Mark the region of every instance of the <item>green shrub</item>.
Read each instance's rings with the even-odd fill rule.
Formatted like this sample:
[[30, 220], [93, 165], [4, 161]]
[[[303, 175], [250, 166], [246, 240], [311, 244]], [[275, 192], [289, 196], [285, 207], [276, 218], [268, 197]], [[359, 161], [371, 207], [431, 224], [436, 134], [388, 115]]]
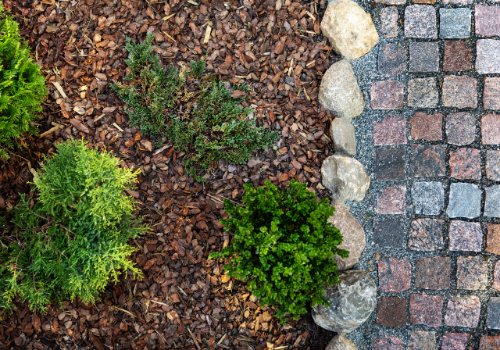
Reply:
[[[205, 180], [195, 174], [200, 168], [209, 171], [220, 158], [235, 164], [242, 164], [248, 160], [251, 153], [274, 143], [279, 137], [279, 132], [265, 132], [265, 127], [256, 127], [255, 121], [249, 119], [249, 114], [253, 112], [250, 108], [244, 108], [239, 104], [245, 100], [241, 98], [233, 99], [229, 90], [224, 87], [223, 83], [208, 75], [203, 76], [206, 64], [202, 61], [191, 62], [191, 69], [189, 73], [184, 70], [178, 71], [171, 67], [168, 71], [161, 66], [158, 56], [152, 53], [153, 35], [149, 35], [142, 44], [134, 44], [127, 39], [126, 49], [130, 52], [130, 58], [126, 62], [131, 70], [124, 80], [132, 82], [132, 85], [114, 84], [112, 86], [119, 96], [128, 106], [127, 112], [132, 126], [139, 128], [144, 135], [167, 136], [177, 150], [186, 151], [184, 163], [189, 176], [195, 176], [198, 181]], [[249, 87], [242, 85], [235, 88], [249, 93]]]
[[0, 4], [0, 158], [8, 159], [8, 155], [4, 147], [12, 148], [15, 144], [15, 140], [19, 138], [22, 133], [28, 132], [37, 133], [33, 125], [33, 121], [38, 118], [38, 114], [42, 111], [41, 105], [47, 94], [45, 80], [41, 74], [39, 65], [31, 61], [29, 48], [26, 43], [22, 42], [17, 23], [10, 17], [5, 16], [3, 8]]
[[49, 303], [79, 297], [84, 303], [93, 303], [111, 279], [116, 282], [121, 271], [132, 271], [135, 276], [142, 274], [127, 257], [136, 249], [127, 244], [127, 239], [136, 237], [145, 231], [136, 221], [132, 212], [135, 208], [134, 200], [123, 192], [134, 183], [137, 173], [119, 167], [119, 160], [107, 154], [87, 148], [85, 142], [73, 140], [58, 144], [58, 152], [42, 166], [41, 172], [34, 182], [39, 200], [33, 205], [23, 195], [19, 204], [13, 209], [12, 232], [18, 240], [8, 246], [0, 246], [0, 306], [7, 308], [11, 307], [13, 299], [17, 293], [23, 301], [28, 301], [30, 307], [35, 310], [45, 311]]
[[249, 281], [249, 289], [265, 305], [277, 305], [277, 316], [284, 324], [284, 318], [287, 313], [294, 319], [307, 312], [306, 306], [309, 301], [312, 307], [319, 304], [328, 305], [323, 292], [324, 285], [331, 285], [338, 282], [337, 264], [332, 256], [338, 255], [344, 258], [348, 256], [348, 252], [338, 248], [343, 238], [339, 230], [326, 220], [333, 215], [335, 209], [329, 206], [328, 200], [324, 199], [318, 202], [313, 192], [307, 190], [306, 185], [292, 180], [289, 188], [281, 192], [267, 180], [265, 188], [255, 188], [250, 184], [244, 185], [246, 193], [243, 199], [243, 206], [235, 206], [227, 199], [224, 206], [230, 218], [220, 221], [226, 226], [226, 230], [234, 233], [233, 243], [221, 252], [211, 254], [211, 258], [233, 258], [230, 264], [225, 266], [230, 276]]

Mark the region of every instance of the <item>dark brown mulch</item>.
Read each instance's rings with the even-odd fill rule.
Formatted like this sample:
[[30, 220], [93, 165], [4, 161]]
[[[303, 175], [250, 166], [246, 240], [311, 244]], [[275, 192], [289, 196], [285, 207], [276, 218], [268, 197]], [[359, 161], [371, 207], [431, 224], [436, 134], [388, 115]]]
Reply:
[[[42, 0], [11, 0], [4, 3], [15, 15], [47, 79], [49, 94], [40, 123], [41, 136], [23, 139], [26, 148], [14, 151], [9, 162], [0, 164], [0, 210], [4, 213], [18, 202], [19, 193], [30, 193], [31, 169], [37, 169], [43, 156], [52, 153], [54, 143], [73, 137], [85, 139], [99, 149], [111, 151], [122, 160], [122, 166], [142, 169], [138, 190], [129, 192], [138, 200], [139, 212], [153, 229], [150, 234], [133, 242], [139, 249], [132, 258], [144, 272], [144, 280], [134, 280], [126, 276], [116, 285], [110, 285], [97, 305], [84, 305], [77, 301], [51, 307], [46, 315], [34, 314], [21, 302], [14, 313], [0, 317], [0, 348], [13, 349], [212, 349], [324, 349], [333, 334], [319, 329], [308, 314], [283, 326], [274, 318], [272, 308], [261, 307], [243, 283], [223, 275], [223, 262], [208, 261], [209, 254], [228, 244], [230, 238], [217, 221], [225, 215], [222, 202], [226, 197], [238, 203], [244, 193], [242, 185], [248, 182], [262, 185], [267, 179], [280, 186], [287, 186], [292, 177], [306, 183], [322, 198], [326, 195], [320, 181], [320, 164], [330, 151], [326, 131], [332, 116], [319, 106], [317, 98], [320, 77], [336, 58], [320, 33], [319, 26], [326, 0], [307, 1], [273, 0], [212, 1], [208, 0]], [[128, 126], [124, 106], [109, 87], [110, 82], [122, 80], [126, 73], [125, 37], [143, 41], [147, 32], [155, 32], [157, 49], [164, 64], [186, 65], [208, 53], [208, 71], [236, 84], [245, 82], [253, 88], [248, 104], [254, 106], [259, 124], [281, 131], [283, 137], [277, 148], [257, 154], [247, 165], [237, 166], [220, 162], [205, 183], [200, 183], [187, 176], [183, 168], [183, 153], [175, 150], [164, 139], [165, 147], [156, 148], [154, 142]]]

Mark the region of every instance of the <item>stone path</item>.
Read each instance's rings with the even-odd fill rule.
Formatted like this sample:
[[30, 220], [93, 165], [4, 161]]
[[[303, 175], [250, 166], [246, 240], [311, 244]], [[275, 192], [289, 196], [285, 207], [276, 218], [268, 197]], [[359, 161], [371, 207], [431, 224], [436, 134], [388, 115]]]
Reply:
[[376, 0], [376, 4], [365, 2], [359, 4], [371, 13], [381, 39], [374, 51], [352, 63], [367, 105], [364, 113], [354, 120], [358, 142], [358, 158], [371, 173], [372, 184], [364, 202], [351, 204], [351, 210], [363, 225], [367, 234], [367, 247], [358, 268], [370, 270], [377, 280], [379, 297], [376, 312], [365, 326], [348, 335], [360, 349], [387, 350], [433, 350], [500, 349], [500, 112], [500, 6], [490, 2], [474, 3], [470, 0], [417, 0], [410, 3], [403, 0]]

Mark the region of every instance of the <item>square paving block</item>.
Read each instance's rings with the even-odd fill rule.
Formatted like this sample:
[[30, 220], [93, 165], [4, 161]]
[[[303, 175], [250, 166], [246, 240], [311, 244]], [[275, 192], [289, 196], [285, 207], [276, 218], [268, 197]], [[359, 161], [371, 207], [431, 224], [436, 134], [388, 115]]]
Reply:
[[496, 255], [500, 255], [500, 224], [487, 223], [487, 231], [486, 246], [485, 251]]
[[462, 333], [444, 333], [442, 339], [442, 345], [441, 350], [466, 350], [466, 344], [470, 338], [470, 334]]
[[445, 290], [450, 288], [451, 264], [451, 259], [448, 257], [435, 256], [437, 257], [422, 257], [417, 260], [415, 266], [415, 287], [417, 288], [433, 290]]
[[481, 139], [482, 144], [487, 145], [500, 145], [500, 115], [494, 114], [486, 114], [481, 119], [481, 134], [482, 138]]
[[487, 74], [500, 73], [500, 40], [488, 39], [478, 39], [476, 43], [476, 69], [479, 74]]
[[410, 118], [411, 132], [411, 136], [414, 140], [437, 141], [442, 140], [442, 126], [443, 114], [438, 113], [431, 115], [421, 112], [417, 112]]
[[456, 327], [462, 327], [473, 328], [478, 325], [480, 315], [481, 303], [477, 296], [458, 296], [448, 302], [445, 317], [445, 324], [449, 326]]
[[451, 218], [457, 218], [461, 217], [470, 219], [479, 217], [481, 214], [481, 202], [482, 192], [478, 185], [467, 183], [452, 183], [450, 187], [449, 204], [448, 202], [447, 215]]
[[482, 252], [482, 245], [483, 235], [480, 223], [476, 222], [469, 222], [457, 220], [451, 220], [449, 227], [449, 251], [467, 251]]
[[410, 171], [413, 177], [424, 177], [428, 178], [433, 177], [440, 177], [445, 176], [446, 172], [445, 155], [446, 157], [446, 146], [442, 145], [413, 144], [411, 147], [410, 162]]
[[457, 76], [451, 75], [446, 77], [445, 75], [442, 90], [442, 102], [444, 107], [469, 108], [476, 108], [478, 103], [477, 90], [477, 81], [475, 78], [467, 76]]
[[404, 86], [401, 82], [394, 80], [389, 80], [385, 81], [379, 81], [374, 83], [371, 88], [371, 107], [374, 109], [388, 110], [389, 109], [399, 109], [403, 108], [404, 102]]
[[374, 169], [374, 173], [375, 179], [379, 180], [383, 180], [402, 181], [406, 180], [406, 166], [405, 155], [406, 151], [405, 148], [394, 148], [392, 149], [382, 149], [376, 150], [375, 154]]
[[410, 332], [410, 338], [408, 343], [407, 350], [437, 350], [438, 348], [436, 341], [436, 332], [430, 331], [415, 330]]
[[484, 109], [489, 109], [496, 110], [500, 109], [500, 77], [485, 77], [484, 80], [484, 86], [483, 105]]
[[439, 94], [438, 92], [436, 78], [432, 77], [428, 78], [418, 78], [408, 81], [408, 106], [412, 107], [421, 108], [435, 108], [438, 106], [439, 98]]
[[389, 187], [382, 190], [377, 196], [377, 203], [376, 210], [377, 214], [406, 214], [406, 186], [399, 186], [397, 187]]
[[379, 73], [385, 76], [393, 76], [400, 75], [407, 71], [408, 50], [407, 49], [403, 42], [395, 42], [391, 43], [380, 44], [378, 54], [378, 67]]
[[411, 193], [412, 199], [413, 204], [415, 209], [415, 214], [420, 215], [438, 215], [442, 212], [444, 205], [444, 190], [442, 182], [414, 182]]
[[410, 299], [409, 311], [410, 317], [410, 322], [414, 324], [423, 324], [430, 327], [440, 327], [442, 322], [442, 315], [443, 301], [444, 297], [440, 295], [414, 294], [410, 294]]
[[470, 290], [486, 290], [488, 283], [488, 263], [481, 254], [477, 256], [459, 256], [457, 259], [457, 271], [456, 275], [457, 283], [457, 289]]
[[399, 337], [394, 337], [384, 336], [378, 338], [374, 340], [371, 350], [404, 350], [404, 348], [403, 339]]
[[453, 38], [467, 38], [470, 36], [471, 28], [471, 10], [464, 8], [452, 8], [454, 9], [441, 8], [439, 14], [440, 12], [440, 38], [444, 38], [448, 39]]
[[500, 330], [500, 297], [491, 297], [488, 303], [487, 308], [487, 327], [490, 329]]
[[481, 180], [481, 153], [479, 149], [469, 148], [460, 148], [454, 151], [450, 151], [450, 157], [449, 162], [451, 173], [451, 177], [462, 180]]
[[404, 327], [406, 324], [407, 313], [406, 308], [406, 300], [398, 297], [380, 297], [377, 307], [376, 322], [377, 324], [382, 326], [395, 328], [396, 327]]
[[443, 249], [443, 221], [440, 219], [424, 218], [413, 220], [410, 225], [408, 244], [409, 249], [419, 251], [433, 251]]
[[495, 181], [500, 181], [500, 151], [498, 150], [488, 150], [486, 153], [486, 175], [488, 179]]
[[500, 217], [500, 185], [494, 185], [486, 188], [485, 187], [486, 193], [485, 205], [484, 212], [484, 216], [491, 217]]
[[500, 6], [490, 6], [477, 4], [475, 7], [475, 31], [477, 35], [488, 37], [500, 36]]
[[412, 72], [438, 72], [439, 68], [439, 44], [436, 42], [410, 42], [410, 66], [409, 70]]
[[389, 292], [398, 293], [410, 289], [411, 279], [411, 264], [407, 258], [399, 260], [399, 259], [392, 257], [384, 257], [378, 261], [377, 266], [379, 282], [379, 290], [383, 292]]
[[404, 34], [406, 38], [420, 38], [433, 39], [437, 38], [437, 28], [436, 11], [434, 7], [429, 5], [410, 5], [405, 8], [404, 29]]
[[469, 113], [465, 112], [460, 112], [458, 113], [453, 113], [449, 114], [446, 118], [446, 134], [448, 143], [455, 145], [462, 146], [471, 144], [475, 139], [476, 125], [476, 121], [474, 117]]
[[471, 69], [472, 57], [472, 49], [466, 41], [462, 40], [446, 40], [444, 43], [443, 71], [447, 72], [450, 71], [466, 71]]
[[379, 218], [374, 220], [374, 243], [380, 247], [387, 248], [400, 249], [405, 246], [405, 234], [400, 220], [396, 218]]

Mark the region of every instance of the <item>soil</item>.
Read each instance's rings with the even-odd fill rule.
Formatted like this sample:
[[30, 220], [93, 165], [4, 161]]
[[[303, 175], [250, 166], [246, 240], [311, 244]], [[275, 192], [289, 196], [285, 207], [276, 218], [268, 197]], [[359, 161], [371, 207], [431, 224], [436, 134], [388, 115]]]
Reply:
[[[138, 281], [125, 274], [116, 285], [110, 283], [97, 305], [84, 305], [79, 300], [51, 306], [45, 315], [31, 312], [25, 304], [18, 301], [13, 313], [0, 316], [0, 349], [324, 349], [334, 334], [316, 327], [309, 313], [282, 326], [273, 316], [273, 308], [261, 306], [243, 282], [224, 275], [223, 261], [208, 260], [209, 254], [226, 246], [232, 238], [218, 222], [225, 214], [222, 201], [227, 198], [239, 204], [244, 193], [242, 185], [249, 182], [261, 187], [267, 179], [283, 189], [294, 178], [307, 184], [321, 199], [328, 195], [320, 181], [320, 167], [323, 159], [332, 152], [327, 133], [332, 115], [324, 110], [317, 101], [319, 82], [326, 69], [337, 59], [318, 29], [327, 1], [255, 0], [228, 1], [198, 0], [9, 0], [3, 2], [19, 23], [22, 35], [29, 43], [35, 60], [42, 66], [49, 92], [39, 124], [40, 135], [22, 138], [23, 148], [12, 150], [10, 160], [0, 164], [0, 214], [5, 215], [18, 202], [20, 192], [34, 196], [29, 183], [45, 157], [54, 151], [54, 144], [70, 138], [83, 138], [94, 147], [111, 152], [120, 159], [123, 167], [141, 169], [138, 188], [128, 193], [137, 199], [138, 213], [152, 229], [150, 233], [132, 242], [138, 248], [131, 258], [144, 271], [144, 278]], [[108, 85], [112, 82], [121, 82], [126, 73], [125, 37], [142, 42], [148, 32], [154, 32], [156, 49], [165, 65], [184, 66], [207, 55], [208, 72], [234, 84], [246, 83], [253, 88], [246, 105], [254, 107], [258, 124], [281, 132], [282, 138], [274, 148], [256, 154], [246, 165], [217, 163], [205, 182], [198, 182], [184, 173], [182, 152], [178, 152], [165, 140], [150, 139], [129, 126], [123, 104]]]

